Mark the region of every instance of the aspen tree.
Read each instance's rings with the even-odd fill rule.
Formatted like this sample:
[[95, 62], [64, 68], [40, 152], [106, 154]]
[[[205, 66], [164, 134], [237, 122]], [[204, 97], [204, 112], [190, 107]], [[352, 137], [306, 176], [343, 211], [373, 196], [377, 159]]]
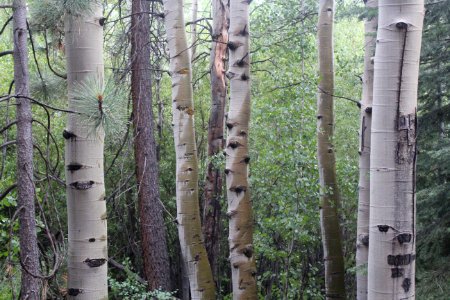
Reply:
[[[72, 299], [107, 299], [108, 295], [107, 276], [107, 231], [106, 208], [103, 163], [104, 133], [101, 129], [94, 132], [90, 126], [84, 122], [82, 116], [78, 114], [69, 114], [67, 123], [67, 127], [63, 134], [66, 140], [65, 157], [67, 192], [68, 236], [69, 247], [68, 252], [68, 296]], [[89, 9], [81, 12], [67, 11], [65, 18], [65, 31], [67, 70], [67, 77], [69, 97], [69, 106], [70, 110], [76, 110], [77, 87], [81, 85], [90, 85], [94, 81], [102, 87], [104, 74], [103, 53], [103, 27], [102, 6], [98, 1], [92, 0]], [[97, 98], [100, 108], [102, 103], [103, 95], [92, 95]]]
[[208, 127], [208, 157], [210, 160], [207, 166], [203, 215], [203, 230], [205, 237], [205, 244], [214, 277], [217, 280], [219, 248], [219, 239], [220, 217], [221, 208], [220, 201], [222, 194], [222, 171], [214, 165], [213, 161], [215, 155], [220, 155], [224, 147], [224, 118], [227, 90], [225, 72], [225, 68], [227, 52], [228, 32], [228, 23], [229, 9], [227, 0], [212, 0], [213, 27], [212, 38], [212, 47], [210, 56], [211, 64], [210, 79], [211, 77], [211, 109]]
[[191, 294], [192, 299], [215, 299], [215, 288], [211, 270], [204, 244], [201, 229], [201, 223], [198, 198], [198, 166], [194, 127], [194, 105], [193, 98], [191, 61], [187, 44], [182, 0], [164, 0], [165, 22], [170, 59], [170, 69], [172, 81], [172, 98], [173, 128], [176, 153], [176, 187], [177, 209], [177, 223], [182, 255], [184, 262], [187, 266], [187, 271], [189, 278]]
[[229, 239], [230, 259], [232, 275], [233, 299], [257, 299], [256, 270], [253, 243], [253, 215], [248, 178], [248, 166], [250, 159], [248, 146], [249, 138], [250, 104], [250, 64], [249, 41], [249, 1], [230, 0], [230, 22], [228, 47], [229, 51], [229, 69], [226, 75], [230, 81], [230, 104], [226, 122], [228, 133], [226, 144], [226, 180], [228, 204], [229, 230]]
[[318, 96], [317, 135], [318, 143], [317, 148], [318, 162], [321, 190], [321, 200], [320, 211], [323, 251], [324, 251], [325, 277], [326, 299], [345, 299], [344, 268], [344, 262], [341, 241], [341, 233], [339, 221], [338, 209], [340, 205], [336, 174], [335, 157], [333, 141], [334, 122], [333, 107], [334, 76], [333, 43], [334, 0], [319, 0], [318, 38], [319, 60], [319, 68], [320, 78]]
[[417, 116], [417, 94], [419, 63], [424, 10], [424, 0], [412, 0], [407, 2], [402, 0], [379, 0], [378, 30], [375, 60], [373, 106], [370, 169], [370, 231], [368, 274], [368, 296], [370, 300], [383, 299], [415, 299], [415, 245], [416, 241], [415, 214], [415, 179]]
[[357, 299], [362, 300], [367, 299], [367, 272], [369, 235], [369, 220], [370, 198], [370, 179], [369, 175], [370, 169], [370, 148], [371, 142], [370, 138], [371, 132], [372, 107], [373, 89], [373, 57], [375, 53], [375, 48], [377, 24], [377, 16], [372, 14], [377, 7], [378, 0], [370, 0], [365, 2], [368, 17], [365, 21], [365, 49], [364, 64], [363, 87], [363, 92], [361, 104], [361, 126], [360, 130], [359, 187], [358, 217], [357, 224], [356, 266], [358, 270], [356, 275], [357, 283]]
[[136, 167], [136, 176], [138, 184], [138, 193], [140, 228], [145, 276], [150, 289], [159, 289], [170, 290], [170, 275], [169, 258], [166, 241], [166, 233], [163, 216], [163, 209], [160, 199], [158, 173], [158, 165], [156, 151], [156, 144], [154, 136], [152, 103], [150, 53], [150, 21], [148, 12], [150, 11], [150, 2], [145, 0], [132, 0], [131, 37], [131, 65], [132, 69], [131, 80], [131, 88], [133, 103], [134, 144]]
[[40, 299], [40, 279], [32, 275], [39, 275], [39, 252], [37, 243], [34, 196], [35, 192], [33, 178], [33, 149], [32, 126], [32, 117], [31, 104], [29, 100], [19, 96], [29, 97], [29, 80], [28, 57], [27, 39], [28, 35], [27, 24], [27, 9], [25, 0], [15, 0], [13, 3], [13, 19], [14, 49], [13, 53], [14, 61], [14, 72], [15, 92], [18, 96], [16, 109], [17, 121], [17, 174], [18, 208], [20, 247], [20, 258], [22, 266], [21, 277], [21, 298], [31, 300]]

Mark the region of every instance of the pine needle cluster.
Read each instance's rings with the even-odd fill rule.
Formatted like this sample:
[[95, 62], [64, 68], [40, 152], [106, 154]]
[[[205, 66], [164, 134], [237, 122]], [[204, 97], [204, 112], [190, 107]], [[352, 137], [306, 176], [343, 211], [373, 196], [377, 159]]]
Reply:
[[92, 13], [93, 4], [97, 4], [101, 2], [98, 0], [42, 0], [36, 1], [37, 0], [30, 2], [30, 12], [32, 17], [31, 19], [34, 24], [38, 25], [43, 28], [49, 29], [56, 28], [63, 28], [63, 17], [65, 13], [74, 15], [87, 14]]
[[76, 83], [69, 96], [72, 100], [72, 109], [79, 113], [83, 124], [89, 128], [91, 133], [98, 133], [103, 131], [108, 135], [116, 136], [121, 135], [126, 128], [127, 119], [126, 114], [125, 101], [126, 97], [112, 80], [107, 80], [105, 85], [103, 79], [92, 76], [81, 82]]

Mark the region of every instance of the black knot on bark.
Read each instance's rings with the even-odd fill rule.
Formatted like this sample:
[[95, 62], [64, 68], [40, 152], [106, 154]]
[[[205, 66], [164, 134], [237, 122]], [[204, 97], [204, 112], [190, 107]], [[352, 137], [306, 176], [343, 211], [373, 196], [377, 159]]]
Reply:
[[379, 225], [377, 226], [380, 232], [387, 232], [389, 230], [390, 226], [388, 225]]
[[402, 268], [392, 268], [391, 271], [391, 278], [395, 278], [402, 277], [404, 272], [404, 269]]
[[244, 74], [241, 75], [241, 80], [246, 81], [250, 79], [250, 77], [244, 73]]
[[244, 161], [247, 165], [250, 161], [250, 157], [248, 156], [244, 158]]
[[95, 242], [97, 240], [94, 238], [89, 238], [88, 242], [89, 241], [91, 243]]
[[252, 245], [248, 245], [243, 249], [242, 253], [248, 258], [251, 258], [253, 254], [253, 247]]
[[234, 186], [236, 187], [232, 187], [231, 186], [230, 191], [235, 192], [236, 192], [237, 196], [238, 195], [243, 192], [245, 192], [247, 188], [244, 186]]
[[91, 189], [95, 182], [93, 181], [76, 181], [78, 182], [71, 183], [70, 186], [75, 189], [80, 190], [86, 190]]
[[231, 171], [230, 169], [225, 169], [224, 172], [227, 176]]
[[107, 18], [103, 17], [99, 19], [99, 22], [100, 26], [104, 26], [105, 22], [106, 22]]
[[366, 113], [371, 114], [372, 112], [372, 107], [367, 107], [365, 110]]
[[391, 265], [398, 266], [407, 265], [411, 263], [412, 259], [413, 256], [411, 254], [407, 254], [405, 255], [388, 255], [387, 260], [388, 264]]
[[227, 121], [226, 126], [228, 129], [229, 130], [231, 130], [234, 126], [234, 124], [228, 122]]
[[228, 45], [228, 48], [232, 51], [236, 50], [238, 47], [238, 45], [236, 43], [229, 41], [227, 45]]
[[364, 246], [368, 247], [369, 243], [369, 235], [364, 235], [361, 239], [361, 241]]
[[73, 288], [69, 288], [68, 291], [68, 293], [66, 293], [70, 296], [76, 296], [82, 293], [82, 290], [80, 289]]
[[73, 163], [68, 165], [67, 166], [67, 170], [69, 171], [73, 171], [71, 172], [79, 170], [82, 168], [82, 165], [78, 163]]
[[411, 279], [407, 278], [406, 277], [403, 281], [402, 286], [406, 294], [409, 290], [411, 285]]
[[411, 241], [412, 237], [412, 235], [408, 233], [401, 233], [403, 234], [399, 234], [397, 237], [398, 242], [401, 244], [405, 243], [409, 243]]
[[107, 260], [103, 258], [97, 259], [91, 259], [87, 258], [84, 262], [85, 263], [90, 267], [93, 268], [102, 266], [106, 261]]
[[408, 25], [404, 22], [398, 22], [397, 24], [396, 22], [396, 27], [399, 29], [407, 29]]
[[76, 138], [76, 135], [73, 133], [66, 130], [65, 131], [64, 129], [63, 134], [64, 139], [72, 139]]
[[242, 30], [240, 30], [239, 35], [243, 36], [247, 36], [249, 34], [248, 29], [246, 24]]
[[233, 148], [231, 149], [235, 149], [241, 145], [239, 142], [234, 140], [235, 141], [230, 141], [228, 145], [228, 147]]

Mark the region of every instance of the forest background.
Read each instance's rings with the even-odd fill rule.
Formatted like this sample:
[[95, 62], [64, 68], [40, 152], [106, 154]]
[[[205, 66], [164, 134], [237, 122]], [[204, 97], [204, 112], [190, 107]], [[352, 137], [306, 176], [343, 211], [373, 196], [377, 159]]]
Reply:
[[[259, 294], [267, 299], [323, 299], [324, 282], [319, 217], [319, 188], [316, 151], [316, 111], [318, 72], [316, 41], [317, 3], [310, 0], [260, 1], [252, 1], [250, 14], [252, 93], [252, 108], [250, 142], [250, 178], [255, 221], [254, 243], [257, 262]], [[450, 246], [450, 186], [447, 179], [450, 175], [450, 145], [448, 136], [450, 51], [450, 2], [427, 1], [423, 37], [419, 97], [419, 148], [417, 178], [417, 299], [444, 299], [450, 292], [449, 264]], [[335, 140], [339, 186], [341, 194], [341, 225], [343, 230], [347, 293], [350, 300], [355, 297], [355, 272], [355, 264], [356, 224], [358, 191], [359, 109], [356, 104], [361, 98], [364, 46], [363, 18], [367, 16], [363, 1], [337, 1], [334, 39], [335, 69]], [[109, 255], [117, 265], [112, 265], [109, 272], [110, 298], [140, 299], [149, 295], [139, 278], [143, 273], [139, 229], [137, 222], [137, 203], [132, 131], [128, 123], [105, 137], [105, 180], [108, 214]], [[160, 16], [163, 7], [157, 2], [152, 2], [151, 52], [154, 110], [159, 163], [161, 200], [164, 205], [172, 278], [180, 297], [186, 292], [182, 284], [178, 235], [175, 222], [175, 158], [171, 122], [171, 88], [164, 28]], [[66, 113], [49, 109], [50, 116], [39, 106], [33, 106], [33, 118], [45, 125], [34, 124], [35, 163], [38, 234], [41, 250], [45, 257], [43, 269], [51, 269], [53, 259], [45, 232], [46, 226], [56, 236], [65, 236], [67, 231], [63, 157], [64, 141], [62, 135], [66, 122]], [[46, 6], [51, 0], [29, 1], [31, 97], [55, 107], [66, 108], [65, 60], [63, 29], [60, 16]], [[14, 217], [17, 197], [15, 190], [8, 189], [15, 184], [16, 164], [15, 147], [2, 145], [0, 177], [0, 247], [1, 268], [0, 299], [10, 299], [18, 294], [20, 274], [17, 221]], [[131, 113], [129, 53], [130, 4], [126, 1], [104, 1], [105, 12], [104, 39], [105, 68], [108, 80], [119, 87], [120, 94], [116, 95], [126, 117]], [[200, 168], [200, 196], [204, 185], [206, 167], [209, 161], [206, 150], [210, 99], [209, 62], [211, 1], [199, 1], [196, 53], [193, 58], [196, 135]], [[226, 201], [224, 196], [222, 200], [222, 222], [218, 286], [221, 297], [229, 299], [231, 290], [228, 259]], [[0, 57], [0, 95], [8, 94], [13, 77], [13, 58], [6, 54]], [[48, 294], [55, 297], [64, 293], [66, 265], [62, 264], [56, 276], [47, 282]], [[11, 49], [12, 41], [11, 28], [6, 25], [0, 31], [0, 54]], [[0, 119], [2, 127], [14, 119], [15, 111], [11, 103], [1, 102]], [[0, 145], [15, 139], [15, 129], [1, 131]], [[6, 24], [11, 14], [10, 10], [0, 9], [0, 25]], [[223, 169], [225, 160], [221, 153], [212, 159], [214, 164]], [[64, 238], [60, 238], [59, 255], [64, 259], [67, 250]], [[190, 17], [190, 3], [185, 2], [185, 15]], [[51, 136], [45, 129], [49, 120]]]

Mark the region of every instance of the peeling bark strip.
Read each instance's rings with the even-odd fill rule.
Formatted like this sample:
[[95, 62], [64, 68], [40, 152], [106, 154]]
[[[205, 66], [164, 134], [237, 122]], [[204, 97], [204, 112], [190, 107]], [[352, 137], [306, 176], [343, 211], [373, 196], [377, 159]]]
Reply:
[[192, 85], [191, 61], [189, 55], [185, 31], [182, 0], [164, 0], [165, 22], [170, 59], [170, 69], [172, 80], [172, 97], [173, 127], [176, 155], [176, 189], [178, 230], [182, 255], [184, 262], [187, 266], [187, 272], [189, 279], [192, 299], [215, 299], [215, 288], [212, 274], [202, 236], [198, 197], [198, 166], [194, 127], [194, 109]]
[[150, 44], [150, 16], [147, 12], [151, 11], [149, 0], [132, 0], [131, 32], [131, 89], [133, 104], [133, 117], [135, 166], [136, 180], [138, 184], [138, 195], [141, 243], [145, 278], [148, 282], [148, 286], [150, 290], [160, 289], [165, 290], [171, 290], [170, 279], [169, 255], [167, 250], [166, 231], [163, 215], [163, 208], [160, 199], [158, 173], [159, 175], [156, 145], [154, 134], [154, 120], [152, 108], [151, 67], [149, 58], [151, 53]]
[[[68, 239], [68, 288], [69, 299], [81, 299], [85, 300], [98, 299], [106, 299], [108, 295], [107, 280], [107, 264], [105, 263], [107, 256], [107, 230], [105, 193], [103, 171], [103, 145], [104, 135], [100, 132], [91, 135], [92, 130], [84, 125], [78, 114], [69, 114], [66, 129], [63, 133], [65, 140], [65, 157], [67, 189]], [[92, 1], [92, 12], [76, 16], [66, 13], [65, 22], [66, 55], [67, 61], [69, 104], [71, 110], [74, 106], [72, 92], [75, 85], [81, 83], [89, 77], [94, 77], [99, 80], [103, 80], [103, 29], [99, 22], [102, 17], [102, 6], [96, 1]], [[102, 257], [102, 259], [85, 259], [88, 257]]]
[[[369, 238], [369, 220], [370, 198], [370, 176], [369, 178], [370, 166], [371, 132], [372, 116], [373, 88], [374, 67], [372, 58], [375, 54], [376, 35], [377, 27], [377, 15], [365, 20], [365, 48], [364, 63], [363, 86], [363, 92], [360, 110], [361, 126], [360, 130], [359, 165], [359, 186], [357, 232], [358, 239], [356, 245], [356, 265], [358, 270], [356, 274], [357, 290], [357, 300], [367, 300], [367, 274], [366, 270], [368, 262]], [[378, 0], [369, 0], [365, 1], [366, 10], [376, 10], [378, 5]], [[370, 13], [367, 15], [374, 15]]]
[[317, 119], [317, 151], [321, 189], [320, 206], [322, 241], [324, 253], [326, 298], [345, 299], [344, 268], [344, 262], [341, 243], [341, 233], [339, 221], [338, 209], [340, 205], [339, 193], [337, 185], [334, 148], [332, 143], [334, 122], [333, 103], [334, 78], [333, 45], [334, 0], [319, 0], [318, 38], [320, 79], [318, 94], [318, 111], [317, 115], [322, 117]]
[[[212, 14], [213, 18], [212, 33], [212, 46], [210, 55], [211, 69], [210, 67], [211, 89], [211, 105], [210, 118], [208, 124], [208, 156], [209, 160], [205, 184], [203, 215], [203, 231], [205, 238], [205, 245], [215, 281], [218, 282], [219, 244], [220, 227], [221, 215], [221, 208], [220, 201], [222, 196], [223, 176], [221, 170], [214, 166], [213, 159], [224, 149], [224, 120], [227, 91], [226, 78], [225, 74], [228, 48], [227, 49], [228, 37], [228, 25], [229, 11], [228, 0], [212, 0]], [[227, 126], [230, 130], [233, 124], [227, 123]]]
[[230, 81], [230, 105], [226, 123], [228, 128], [226, 155], [226, 180], [228, 205], [230, 261], [232, 268], [233, 299], [257, 299], [255, 256], [253, 252], [253, 216], [248, 179], [248, 165], [245, 161], [249, 156], [248, 144], [249, 140], [248, 135], [250, 112], [250, 80], [249, 29], [249, 23], [248, 2], [240, 0], [230, 0], [230, 22], [228, 47], [229, 51], [229, 61], [234, 63], [230, 64], [227, 74]]
[[370, 180], [370, 233], [368, 275], [368, 299], [415, 299], [415, 173], [417, 118], [416, 114], [418, 73], [424, 9], [423, 0], [412, 0], [407, 2], [402, 0], [379, 0], [379, 13], [377, 42], [375, 60], [372, 131], [371, 137]]
[[415, 160], [416, 152], [416, 128], [417, 120], [416, 111], [412, 114], [406, 115], [400, 115], [398, 119], [398, 127], [399, 135], [398, 133], [397, 151], [396, 156], [397, 164], [411, 164]]
[[[33, 150], [32, 127], [32, 117], [31, 104], [28, 99], [17, 97], [16, 115], [17, 119], [17, 173], [18, 209], [20, 248], [20, 257], [21, 263], [28, 271], [22, 270], [21, 275], [21, 299], [26, 299], [35, 300], [40, 299], [40, 279], [32, 276], [31, 274], [40, 274], [39, 265], [39, 252], [37, 244], [35, 213], [35, 194], [33, 178]], [[25, 0], [15, 0], [13, 3], [13, 15], [14, 51], [13, 55], [14, 61], [14, 71], [15, 93], [19, 95], [29, 96], [29, 77], [28, 60], [27, 37], [27, 9]]]

